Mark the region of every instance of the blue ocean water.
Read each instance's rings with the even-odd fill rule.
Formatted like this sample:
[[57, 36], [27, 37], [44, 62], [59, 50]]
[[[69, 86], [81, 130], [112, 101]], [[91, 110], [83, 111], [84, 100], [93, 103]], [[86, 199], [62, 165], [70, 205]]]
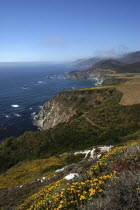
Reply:
[[70, 71], [75, 70], [72, 66], [61, 64], [32, 63], [1, 63], [0, 66], [0, 141], [1, 141], [10, 136], [16, 136], [20, 135], [26, 131], [31, 130], [38, 130], [33, 124], [33, 118], [35, 114], [41, 107], [45, 102], [54, 96], [61, 91], [65, 90], [81, 88], [95, 86], [96, 81], [84, 80], [73, 80], [65, 79], [65, 75]]

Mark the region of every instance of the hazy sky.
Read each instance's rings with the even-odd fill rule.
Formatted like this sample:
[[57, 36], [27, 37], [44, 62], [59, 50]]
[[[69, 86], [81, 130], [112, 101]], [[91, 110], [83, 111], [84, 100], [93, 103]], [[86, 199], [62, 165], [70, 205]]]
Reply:
[[0, 61], [66, 61], [74, 59], [92, 56], [99, 54], [104, 55], [120, 53], [127, 51], [133, 51], [140, 50], [140, 0], [0, 0]]

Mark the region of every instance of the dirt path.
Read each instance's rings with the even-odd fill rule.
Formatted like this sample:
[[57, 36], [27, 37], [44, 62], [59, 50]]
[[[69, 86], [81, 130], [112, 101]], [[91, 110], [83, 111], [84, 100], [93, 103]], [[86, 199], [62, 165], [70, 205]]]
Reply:
[[93, 122], [86, 116], [84, 114], [81, 116], [87, 120], [85, 121], [87, 121], [94, 126], [99, 127], [101, 126], [99, 126]]

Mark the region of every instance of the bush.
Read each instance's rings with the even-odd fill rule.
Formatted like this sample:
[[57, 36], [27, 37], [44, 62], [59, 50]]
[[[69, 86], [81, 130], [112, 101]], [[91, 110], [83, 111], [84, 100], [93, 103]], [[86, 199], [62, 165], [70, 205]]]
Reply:
[[130, 171], [128, 172], [120, 175], [120, 177], [116, 179], [116, 178], [111, 181], [111, 183], [109, 183], [110, 187], [106, 186], [106, 188], [102, 196], [101, 194], [97, 199], [94, 199], [94, 202], [91, 202], [86, 205], [83, 209], [86, 210], [93, 210], [91, 209], [98, 210], [138, 210], [140, 206], [140, 192], [139, 188], [140, 184], [140, 177], [138, 172]]
[[69, 155], [67, 158], [66, 156], [66, 160], [65, 160], [67, 164], [77, 163], [82, 160], [83, 160], [83, 159], [85, 156], [85, 154], [78, 154], [76, 155]]

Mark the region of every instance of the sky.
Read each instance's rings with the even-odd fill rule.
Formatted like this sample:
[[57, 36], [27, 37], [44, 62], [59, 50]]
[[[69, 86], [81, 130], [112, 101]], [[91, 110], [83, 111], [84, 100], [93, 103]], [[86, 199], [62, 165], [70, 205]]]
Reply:
[[53, 62], [65, 62], [81, 58], [86, 58], [86, 57], [115, 55], [127, 52], [140, 50], [140, 0], [0, 0], [0, 62], [48, 61]]

